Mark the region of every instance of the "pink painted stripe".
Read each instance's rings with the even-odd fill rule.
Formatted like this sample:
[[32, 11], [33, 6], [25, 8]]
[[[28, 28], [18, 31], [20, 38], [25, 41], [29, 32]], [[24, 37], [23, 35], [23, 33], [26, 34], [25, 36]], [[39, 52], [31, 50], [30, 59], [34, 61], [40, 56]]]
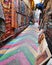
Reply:
[[11, 45], [6, 45], [3, 47], [1, 48], [12, 48], [19, 45], [23, 44], [24, 43], [20, 42], [19, 43]]
[[30, 65], [30, 64], [24, 55], [23, 52], [19, 52], [21, 53], [18, 53], [13, 56], [12, 56], [5, 60], [0, 62], [0, 65], [5, 65], [14, 60], [17, 58], [19, 60], [20, 64], [21, 65]]
[[7, 45], [1, 48], [8, 48], [9, 49], [15, 47], [13, 46], [17, 46], [21, 44], [15, 44], [13, 45]]
[[36, 45], [32, 45], [34, 44], [30, 45], [34, 48], [34, 50], [38, 51], [38, 47], [37, 49]]
[[18, 57], [16, 58], [18, 58], [21, 65], [30, 65], [30, 64], [22, 52], [20, 55], [18, 53]]

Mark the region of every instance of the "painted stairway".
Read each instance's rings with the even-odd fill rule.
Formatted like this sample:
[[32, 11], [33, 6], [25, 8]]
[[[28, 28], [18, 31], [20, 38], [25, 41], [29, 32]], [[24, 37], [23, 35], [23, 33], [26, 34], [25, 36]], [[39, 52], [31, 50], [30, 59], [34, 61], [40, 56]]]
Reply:
[[38, 45], [39, 47], [38, 40], [38, 36], [36, 31], [35, 30], [34, 26], [33, 25], [29, 25], [31, 26], [27, 26], [29, 27], [27, 28], [20, 34], [14, 39], [6, 44], [6, 45], [1, 48], [0, 49], [0, 65], [35, 65], [36, 58], [38, 54]]

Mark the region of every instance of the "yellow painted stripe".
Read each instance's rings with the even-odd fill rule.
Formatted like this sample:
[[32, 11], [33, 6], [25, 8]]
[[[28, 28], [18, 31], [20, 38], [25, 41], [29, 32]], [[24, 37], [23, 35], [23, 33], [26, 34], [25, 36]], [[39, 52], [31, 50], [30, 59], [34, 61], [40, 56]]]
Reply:
[[35, 57], [39, 56], [38, 55], [38, 53], [30, 46], [28, 46], [29, 49], [34, 56]]
[[0, 54], [4, 54], [7, 50], [0, 50]]
[[18, 45], [20, 46], [16, 46], [8, 50], [7, 51], [5, 54], [10, 53], [8, 52], [14, 51], [14, 50], [19, 48], [19, 47], [23, 45]]

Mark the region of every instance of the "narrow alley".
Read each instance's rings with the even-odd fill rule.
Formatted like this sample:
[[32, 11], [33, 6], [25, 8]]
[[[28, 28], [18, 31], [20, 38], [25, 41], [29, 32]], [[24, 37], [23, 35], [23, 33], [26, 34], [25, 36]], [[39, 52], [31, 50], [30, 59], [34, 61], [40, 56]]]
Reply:
[[52, 65], [52, 3], [51, 3], [52, 1], [50, 0], [0, 0], [0, 65]]

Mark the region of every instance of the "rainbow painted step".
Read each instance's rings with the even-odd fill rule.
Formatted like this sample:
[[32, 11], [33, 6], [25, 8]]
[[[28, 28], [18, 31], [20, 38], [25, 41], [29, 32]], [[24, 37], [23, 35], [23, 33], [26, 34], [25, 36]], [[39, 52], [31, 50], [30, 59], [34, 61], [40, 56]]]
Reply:
[[38, 54], [38, 46], [39, 46], [38, 42], [38, 38], [36, 37], [37, 35], [35, 31], [34, 30], [33, 26], [30, 25], [27, 29], [24, 30], [21, 34], [11, 41], [6, 44], [5, 46], [0, 49], [0, 65], [35, 65], [36, 58]]

